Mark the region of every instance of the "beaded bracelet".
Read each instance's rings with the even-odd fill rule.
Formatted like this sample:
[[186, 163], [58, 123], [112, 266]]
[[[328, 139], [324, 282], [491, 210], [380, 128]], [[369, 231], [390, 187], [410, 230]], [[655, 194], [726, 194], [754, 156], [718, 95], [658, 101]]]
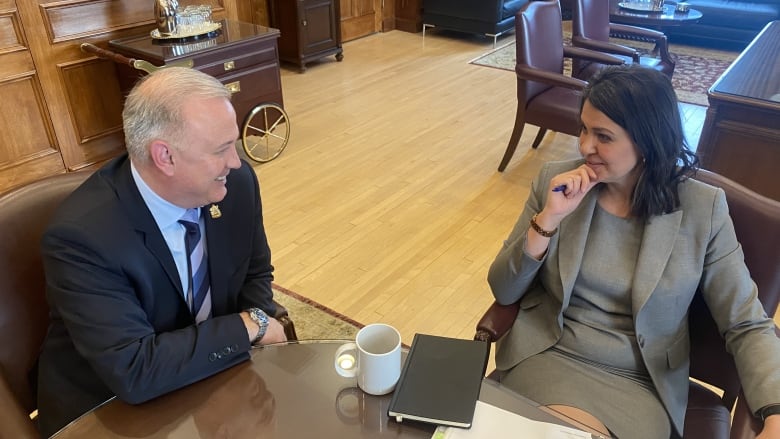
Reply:
[[553, 236], [557, 233], [557, 228], [551, 231], [544, 230], [536, 221], [538, 214], [537, 212], [530, 220], [530, 224], [533, 230], [540, 235], [544, 237], [549, 238]]

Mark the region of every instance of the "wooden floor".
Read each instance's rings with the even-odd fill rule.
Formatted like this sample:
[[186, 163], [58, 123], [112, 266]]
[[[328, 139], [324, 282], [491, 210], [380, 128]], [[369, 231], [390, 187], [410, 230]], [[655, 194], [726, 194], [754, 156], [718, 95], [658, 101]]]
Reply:
[[[363, 323], [386, 322], [397, 327], [408, 344], [416, 332], [472, 338], [476, 321], [493, 300], [486, 282], [487, 269], [518, 216], [528, 193], [530, 181], [544, 161], [578, 157], [575, 137], [549, 133], [537, 151], [528, 149], [537, 128], [527, 127], [514, 158], [504, 173], [495, 171], [510, 136], [516, 105], [514, 73], [467, 64], [470, 60], [491, 49], [491, 39], [439, 31], [426, 35], [392, 31], [345, 43], [343, 63], [329, 57], [300, 74], [294, 69], [282, 69], [284, 104], [293, 126], [288, 147], [275, 161], [256, 166], [261, 183], [266, 226], [272, 250], [277, 283]], [[705, 113], [703, 107], [682, 105], [691, 142], [695, 146]]]

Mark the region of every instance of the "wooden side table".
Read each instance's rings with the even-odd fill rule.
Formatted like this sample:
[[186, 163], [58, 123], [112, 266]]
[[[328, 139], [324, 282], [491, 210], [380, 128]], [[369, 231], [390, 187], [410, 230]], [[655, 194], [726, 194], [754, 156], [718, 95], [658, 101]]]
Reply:
[[279, 55], [281, 60], [298, 65], [301, 73], [305, 72], [307, 63], [334, 54], [337, 61], [342, 61], [343, 53], [341, 37], [339, 0], [269, 0], [269, 18], [271, 26], [279, 29], [281, 33], [279, 40]]

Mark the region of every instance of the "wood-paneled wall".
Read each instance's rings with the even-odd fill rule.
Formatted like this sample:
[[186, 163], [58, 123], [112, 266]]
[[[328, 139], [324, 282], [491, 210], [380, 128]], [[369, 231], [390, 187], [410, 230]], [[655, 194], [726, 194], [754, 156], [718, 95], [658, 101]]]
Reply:
[[[119, 0], [0, 0], [0, 132], [4, 133], [0, 140], [0, 192], [47, 175], [95, 166], [124, 150], [121, 120], [122, 97], [112, 62], [98, 59], [80, 51], [81, 42], [89, 42], [104, 47], [109, 40], [149, 32], [154, 26], [153, 1]], [[240, 0], [180, 1], [183, 5], [194, 3], [212, 5], [216, 18], [248, 19], [249, 9]]]

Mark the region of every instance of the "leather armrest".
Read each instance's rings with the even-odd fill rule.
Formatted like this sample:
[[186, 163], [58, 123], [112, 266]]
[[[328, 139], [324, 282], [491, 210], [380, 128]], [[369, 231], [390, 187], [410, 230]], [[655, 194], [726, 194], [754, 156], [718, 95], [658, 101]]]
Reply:
[[274, 316], [275, 319], [280, 322], [284, 329], [284, 331], [288, 341], [294, 341], [298, 340], [293, 321], [290, 318], [287, 309], [282, 305], [274, 300], [274, 304], [276, 305], [276, 312]]
[[508, 305], [501, 305], [494, 301], [477, 324], [477, 332], [474, 338], [478, 340], [490, 342], [495, 342], [508, 332], [511, 328], [516, 318], [519, 311], [519, 302]]
[[582, 37], [574, 36], [572, 38], [572, 42], [575, 46], [606, 53], [631, 57], [634, 62], [639, 62], [640, 56], [636, 50], [622, 45]]
[[9, 438], [30, 439], [39, 439], [40, 435], [29, 416], [15, 397], [11, 390], [5, 378], [0, 373], [0, 424], [2, 429], [0, 436]]
[[624, 64], [624, 60], [604, 53], [579, 47], [568, 46], [564, 46], [563, 51], [565, 57], [581, 59], [602, 64], [611, 65], [619, 65]]
[[751, 438], [755, 438], [760, 432], [763, 427], [763, 422], [752, 413], [745, 402], [745, 397], [742, 391], [740, 391], [734, 411], [731, 432], [731, 436], [744, 439]]
[[587, 82], [558, 73], [551, 72], [539, 69], [523, 64], [517, 64], [515, 68], [516, 73], [519, 77], [527, 80], [540, 82], [554, 86], [558, 86], [576, 90], [582, 90], [587, 84]]

